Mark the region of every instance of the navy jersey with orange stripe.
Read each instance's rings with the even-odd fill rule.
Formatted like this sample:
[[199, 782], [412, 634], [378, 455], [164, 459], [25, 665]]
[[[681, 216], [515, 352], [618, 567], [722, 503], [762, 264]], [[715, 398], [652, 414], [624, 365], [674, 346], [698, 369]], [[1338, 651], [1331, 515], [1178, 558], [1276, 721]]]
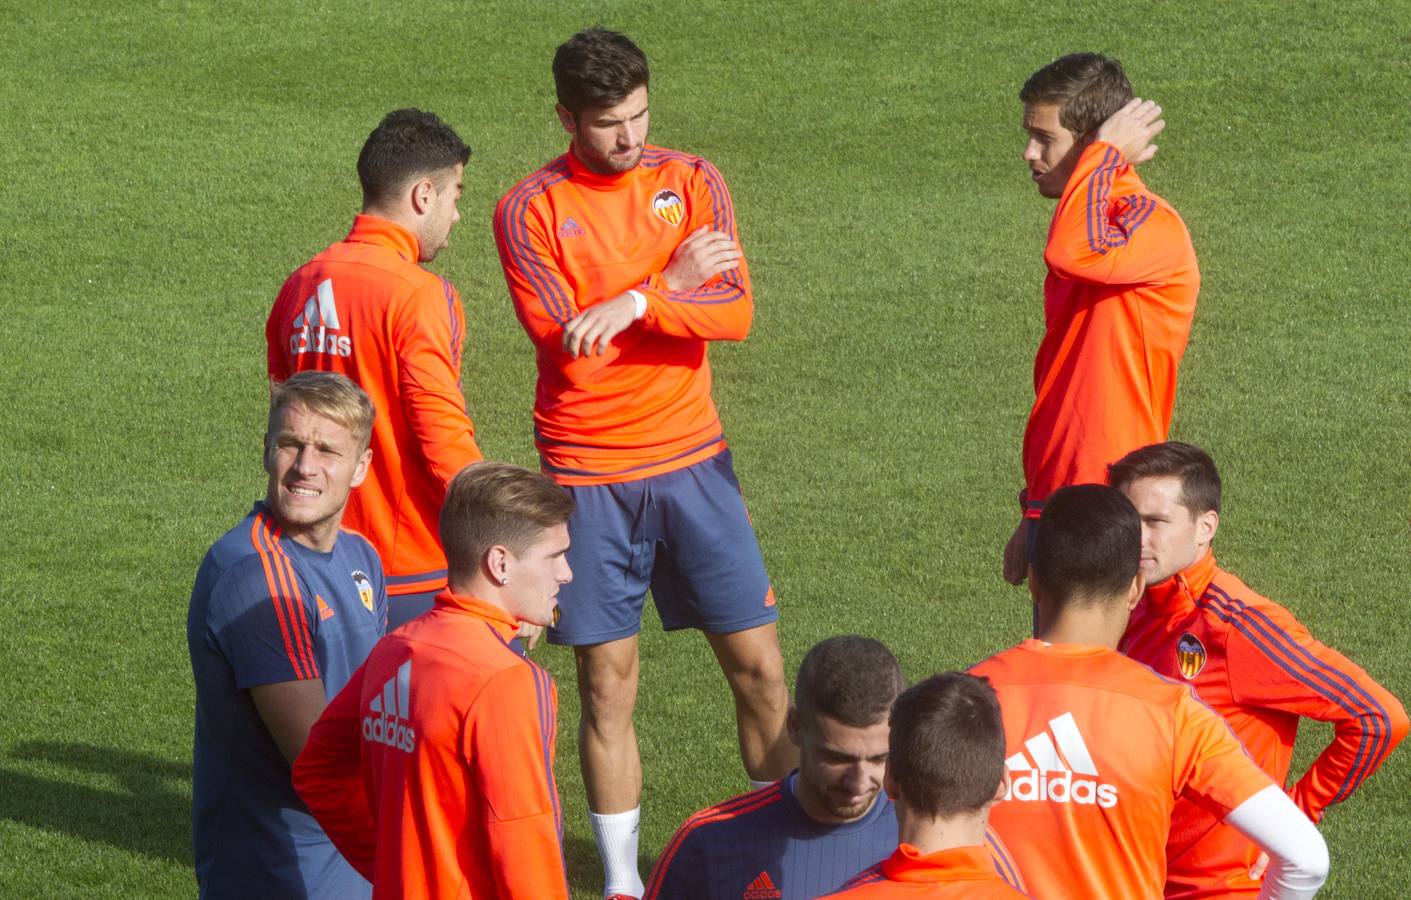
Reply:
[[[1148, 589], [1132, 615], [1120, 649], [1167, 677], [1191, 683], [1204, 702], [1223, 716], [1256, 763], [1278, 784], [1286, 785], [1301, 718], [1333, 723], [1334, 737], [1289, 791], [1296, 804], [1316, 823], [1328, 806], [1346, 800], [1378, 767], [1411, 727], [1402, 704], [1357, 664], [1315, 639], [1288, 609], [1255, 593], [1235, 576], [1219, 568], [1209, 551], [1196, 564]], [[1167, 898], [1255, 896], [1262, 885], [1248, 874], [1260, 851], [1247, 839], [1193, 802], [1182, 800], [1175, 805], [1168, 845]]]
[[[803, 809], [793, 794], [797, 771], [783, 780], [696, 813], [681, 826], [658, 858], [647, 886], [646, 898], [668, 900], [739, 900], [743, 897], [805, 900], [838, 890], [851, 878], [889, 856], [898, 846], [898, 833], [895, 807], [883, 794], [860, 820], [840, 825], [815, 822]], [[1013, 886], [1020, 884], [1018, 870], [996, 834], [987, 833], [987, 847], [996, 872]]]
[[366, 897], [370, 886], [342, 859], [292, 789], [289, 766], [252, 703], [248, 689], [262, 685], [319, 678], [329, 699], [342, 688], [385, 630], [387, 604], [384, 575], [376, 552], [362, 536], [342, 530], [331, 552], [320, 553], [284, 536], [263, 503], [257, 503], [248, 517], [211, 546], [196, 576], [188, 614], [188, 643], [196, 691], [192, 808], [195, 865], [201, 897], [287, 896], [292, 897]]

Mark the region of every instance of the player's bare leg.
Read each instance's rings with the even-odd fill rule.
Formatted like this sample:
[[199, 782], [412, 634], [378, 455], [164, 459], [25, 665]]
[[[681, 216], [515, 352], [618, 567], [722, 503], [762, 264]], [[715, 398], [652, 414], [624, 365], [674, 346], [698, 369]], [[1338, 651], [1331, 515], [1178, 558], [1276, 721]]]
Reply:
[[797, 748], [787, 739], [786, 724], [789, 700], [776, 626], [773, 622], [738, 632], [706, 635], [734, 695], [736, 709], [737, 729], [743, 764], [750, 779], [760, 782], [774, 781], [787, 775], [798, 763]]
[[638, 639], [636, 635], [610, 642], [574, 647], [581, 712], [579, 734], [579, 758], [587, 795], [591, 823], [605, 873], [606, 895], [623, 894], [640, 898], [644, 890], [637, 867], [637, 831], [642, 780], [640, 759], [633, 721], [639, 674]]

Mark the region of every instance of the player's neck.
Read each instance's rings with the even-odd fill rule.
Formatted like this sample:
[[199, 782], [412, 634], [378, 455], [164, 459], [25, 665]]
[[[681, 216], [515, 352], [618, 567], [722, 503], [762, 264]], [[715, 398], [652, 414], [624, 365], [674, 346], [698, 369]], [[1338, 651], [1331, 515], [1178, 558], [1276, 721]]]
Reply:
[[1117, 608], [1102, 603], [1062, 609], [1050, 617], [1041, 606], [1034, 637], [1047, 643], [1103, 646], [1116, 650], [1126, 626], [1126, 616], [1117, 614]]
[[331, 523], [325, 522], [310, 526], [291, 528], [280, 523], [285, 536], [306, 547], [321, 553], [330, 553], [334, 548], [337, 538], [339, 527], [339, 520]]
[[935, 818], [915, 812], [899, 801], [896, 806], [900, 842], [914, 846], [923, 856], [949, 849], [982, 845], [985, 839], [986, 817], [984, 812]]

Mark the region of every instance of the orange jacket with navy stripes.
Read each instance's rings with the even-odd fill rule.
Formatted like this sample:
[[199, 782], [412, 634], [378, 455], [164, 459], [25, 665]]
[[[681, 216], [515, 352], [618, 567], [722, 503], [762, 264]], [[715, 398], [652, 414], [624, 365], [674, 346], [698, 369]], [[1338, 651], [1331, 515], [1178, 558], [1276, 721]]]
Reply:
[[[1352, 661], [1314, 639], [1287, 609], [1253, 592], [1236, 577], [1218, 567], [1210, 551], [1188, 569], [1148, 589], [1131, 618], [1120, 649], [1168, 677], [1192, 684], [1203, 701], [1223, 716], [1257, 763], [1277, 783], [1285, 785], [1301, 717], [1333, 723], [1335, 737], [1289, 791], [1295, 803], [1316, 823], [1329, 805], [1346, 800], [1377, 768], [1408, 732], [1408, 718], [1400, 702]], [[1248, 876], [1260, 852], [1250, 841], [1193, 803], [1179, 802], [1174, 810], [1168, 846], [1167, 897], [1257, 895], [1261, 884]]]
[[978, 846], [951, 848], [923, 855], [913, 846], [903, 843], [889, 858], [850, 880], [843, 890], [828, 897], [852, 900], [872, 900], [876, 898], [933, 898], [937, 900], [965, 900], [972, 897], [981, 900], [1012, 900], [1029, 896], [1014, 888], [999, 876], [987, 848]]
[[[534, 407], [535, 438], [544, 470], [561, 484], [601, 484], [635, 480], [683, 468], [723, 451], [726, 442], [711, 394], [711, 375], [706, 352], [708, 340], [744, 340], [753, 318], [753, 299], [745, 260], [693, 291], [670, 291], [661, 276], [679, 243], [703, 225], [738, 239], [730, 194], [718, 171], [706, 159], [647, 145], [638, 166], [620, 175], [600, 175], [585, 168], [571, 150], [526, 178], [501, 199], [494, 214], [494, 231], [506, 280], [520, 321], [535, 346], [539, 374]], [[604, 355], [572, 358], [560, 346], [565, 325], [583, 310], [631, 289], [639, 290], [648, 301], [644, 316], [615, 338]]]
[[385, 637], [315, 725], [292, 773], [296, 789], [344, 856], [371, 881], [378, 898], [568, 898], [562, 847], [562, 819], [553, 771], [557, 722], [557, 694], [548, 672], [508, 647], [519, 623], [498, 608], [476, 598], [443, 591], [432, 610]]
[[[898, 829], [894, 804], [880, 791], [870, 810], [855, 821], [840, 824], [816, 822], [804, 811], [795, 794], [797, 771], [778, 782], [697, 812], [686, 820], [664, 848], [653, 869], [643, 900], [739, 900], [741, 896], [787, 900], [808, 900], [840, 889], [849, 879], [890, 855], [898, 847]], [[984, 842], [992, 876], [1019, 888], [1023, 882], [1009, 852], [995, 832], [987, 831]]]
[[370, 446], [374, 453], [366, 481], [351, 494], [343, 517], [344, 526], [367, 536], [382, 556], [391, 595], [436, 591], [446, 585], [446, 562], [439, 541], [438, 517], [448, 483], [463, 467], [482, 458], [459, 384], [465, 327], [460, 297], [450, 282], [420, 267], [418, 241], [410, 231], [381, 217], [360, 214], [345, 239], [327, 248], [286, 279], [266, 323], [268, 375], [276, 383], [302, 370], [332, 371], [348, 376], [367, 392], [377, 410]]
[[1069, 484], [1105, 482], [1107, 465], [1134, 449], [1167, 439], [1176, 394], [1178, 370], [1192, 325], [1200, 281], [1194, 249], [1182, 220], [1166, 201], [1151, 193], [1115, 147], [1098, 141], [1083, 150], [1053, 216], [1045, 251], [1045, 332], [1034, 362], [1035, 399], [1026, 428], [1023, 449], [1026, 516], [1037, 517], [1048, 494]]

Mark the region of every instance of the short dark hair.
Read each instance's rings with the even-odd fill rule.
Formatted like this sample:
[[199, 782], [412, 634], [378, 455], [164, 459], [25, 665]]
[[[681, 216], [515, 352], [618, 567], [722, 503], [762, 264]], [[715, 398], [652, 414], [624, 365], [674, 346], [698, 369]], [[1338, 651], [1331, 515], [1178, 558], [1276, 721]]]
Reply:
[[1133, 98], [1132, 89], [1119, 61], [1096, 53], [1075, 53], [1060, 58], [1038, 70], [1027, 79], [1019, 94], [1020, 100], [1026, 104], [1052, 103], [1060, 106], [1059, 121], [1062, 126], [1078, 136], [1096, 128]]
[[884, 722], [894, 700], [906, 685], [899, 662], [885, 645], [874, 639], [858, 635], [841, 635], [819, 642], [807, 652], [799, 668], [795, 686], [795, 703], [801, 723], [808, 724], [823, 714], [849, 727], [860, 728]]
[[1221, 504], [1221, 479], [1213, 459], [1202, 448], [1184, 442], [1170, 441], [1142, 447], [1129, 453], [1108, 467], [1108, 483], [1121, 491], [1138, 479], [1154, 477], [1176, 477], [1181, 481], [1181, 504], [1196, 516], [1212, 510], [1219, 513]]
[[649, 69], [646, 55], [626, 35], [601, 28], [590, 28], [576, 34], [557, 48], [552, 67], [558, 102], [575, 115], [586, 109], [615, 106], [638, 88], [649, 85]]
[[890, 719], [888, 770], [899, 796], [909, 807], [934, 818], [980, 811], [993, 800], [1004, 774], [1005, 736], [998, 696], [986, 679], [959, 672], [947, 672], [933, 676], [904, 691], [895, 702]]
[[1034, 578], [1050, 599], [1061, 605], [1101, 602], [1117, 598], [1131, 583], [1139, 570], [1141, 550], [1141, 523], [1137, 512], [1126, 496], [1116, 489], [1107, 485], [1085, 484], [1062, 488], [1048, 497], [1037, 523], [1033, 560]]
[[544, 475], [505, 462], [483, 461], [468, 465], [451, 480], [440, 515], [440, 535], [448, 563], [448, 576], [453, 583], [473, 576], [491, 547], [501, 545], [520, 554], [536, 541], [544, 530], [567, 522], [574, 508], [574, 502], [567, 492]]
[[400, 189], [413, 179], [438, 173], [468, 161], [471, 151], [454, 130], [433, 113], [407, 108], [389, 112], [371, 133], [362, 147], [357, 164], [358, 175], [362, 186], [364, 209], [393, 200]]

